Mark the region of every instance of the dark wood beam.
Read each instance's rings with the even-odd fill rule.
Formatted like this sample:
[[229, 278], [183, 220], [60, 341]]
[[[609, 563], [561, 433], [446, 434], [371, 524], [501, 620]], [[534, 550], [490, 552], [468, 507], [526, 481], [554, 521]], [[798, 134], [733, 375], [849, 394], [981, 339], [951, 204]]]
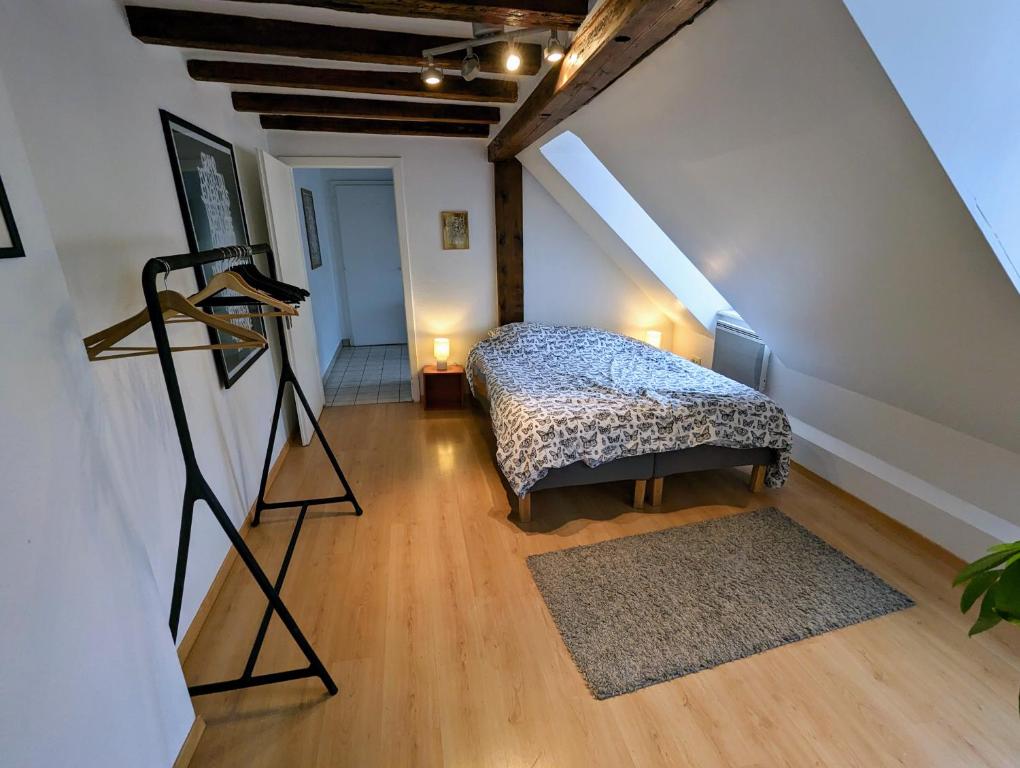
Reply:
[[458, 0], [239, 0], [253, 2], [274, 3], [321, 8], [350, 12], [397, 16], [430, 18], [496, 24], [517, 27], [548, 27], [566, 30], [576, 30], [588, 13], [588, 0], [477, 0], [473, 3]]
[[[307, 58], [351, 61], [390, 65], [419, 66], [423, 63], [422, 50], [458, 42], [457, 38], [345, 27], [221, 14], [134, 6], [127, 6], [126, 11], [132, 35], [147, 43], [180, 47]], [[497, 43], [476, 49], [484, 72], [503, 72], [506, 43]], [[522, 59], [519, 74], [530, 75], [538, 73], [542, 60], [542, 47], [534, 44], [517, 45]], [[436, 63], [446, 68], [460, 70], [463, 52], [436, 57]]]
[[498, 123], [501, 118], [499, 109], [494, 107], [418, 102], [407, 102], [372, 99], [359, 99], [289, 94], [236, 92], [231, 95], [236, 111], [281, 115], [341, 117], [429, 122], [466, 123], [488, 125]]
[[260, 119], [262, 127], [269, 130], [280, 130], [362, 134], [457, 137], [462, 138], [487, 138], [489, 134], [488, 125], [432, 122], [421, 122], [363, 119], [348, 119], [319, 117], [272, 115], [262, 115]]
[[518, 87], [516, 81], [481, 77], [468, 83], [459, 77], [448, 77], [438, 86], [432, 87], [424, 85], [418, 73], [383, 71], [353, 70], [212, 60], [189, 60], [187, 65], [190, 76], [199, 81], [323, 90], [476, 102], [515, 103], [518, 97]]
[[550, 71], [490, 144], [488, 154], [491, 162], [514, 157], [551, 129], [588, 103], [667, 39], [688, 24], [715, 0], [605, 0], [583, 23], [562, 65]]
[[512, 158], [494, 163], [496, 248], [498, 313], [500, 325], [524, 321], [523, 252], [523, 182], [522, 165], [517, 159]]

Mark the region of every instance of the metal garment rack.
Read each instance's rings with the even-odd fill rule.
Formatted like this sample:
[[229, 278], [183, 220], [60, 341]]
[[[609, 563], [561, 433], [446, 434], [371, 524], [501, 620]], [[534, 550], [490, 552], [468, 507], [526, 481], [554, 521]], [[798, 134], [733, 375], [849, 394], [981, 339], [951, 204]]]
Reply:
[[[275, 582], [270, 581], [202, 474], [195, 453], [156, 283], [158, 277], [174, 271], [226, 260], [252, 260], [257, 253], [267, 255], [271, 277], [276, 278], [273, 256], [268, 244], [222, 248], [149, 260], [142, 270], [142, 284], [155, 342], [180, 443], [186, 475], [180, 534], [169, 621], [172, 637], [177, 637], [195, 503], [204, 500], [220, 524], [231, 544], [268, 601], [262, 620], [243, 672], [239, 678], [188, 686], [192, 697], [318, 676], [330, 695], [336, 695], [338, 688], [284, 603], [280, 594], [308, 509], [313, 506], [351, 502], [358, 517], [363, 512], [304, 394], [290, 363], [282, 318], [276, 317], [281, 355], [281, 369], [271, 428], [252, 525], [258, 526], [263, 510], [299, 508], [293, 531]], [[281, 412], [284, 392], [290, 383], [345, 491], [341, 496], [268, 502], [265, 497], [274, 444]], [[274, 610], [307, 660], [309, 666], [256, 675], [254, 671]], [[223, 297], [208, 303], [233, 306], [258, 303], [242, 298]]]

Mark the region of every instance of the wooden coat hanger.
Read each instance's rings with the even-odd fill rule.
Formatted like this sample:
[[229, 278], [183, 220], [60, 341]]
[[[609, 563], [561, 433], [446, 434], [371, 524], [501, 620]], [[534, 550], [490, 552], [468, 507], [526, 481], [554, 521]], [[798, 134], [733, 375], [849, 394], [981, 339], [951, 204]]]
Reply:
[[[163, 290], [157, 294], [164, 317], [186, 317], [189, 321], [201, 322], [217, 330], [240, 340], [234, 343], [219, 343], [180, 347], [173, 347], [171, 351], [185, 351], [211, 349], [265, 348], [268, 343], [265, 337], [255, 331], [230, 323], [221, 315], [210, 314], [197, 307], [183, 295], [175, 291]], [[149, 310], [145, 309], [126, 319], [83, 339], [89, 360], [105, 360], [154, 354], [158, 351], [153, 347], [113, 346], [149, 322]]]

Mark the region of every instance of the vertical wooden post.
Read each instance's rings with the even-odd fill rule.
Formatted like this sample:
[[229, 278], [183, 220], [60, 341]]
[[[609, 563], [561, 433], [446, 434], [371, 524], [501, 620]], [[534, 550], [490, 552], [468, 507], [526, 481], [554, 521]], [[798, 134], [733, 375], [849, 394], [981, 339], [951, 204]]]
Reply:
[[657, 507], [661, 506], [663, 493], [664, 479], [663, 477], [653, 478], [650, 490], [651, 494], [651, 499], [650, 503], [652, 507]]
[[531, 522], [532, 516], [531, 508], [532, 494], [527, 492], [525, 495], [518, 497], [518, 512], [519, 520], [524, 523], [528, 523]]
[[759, 493], [764, 487], [764, 482], [767, 466], [765, 465], [754, 465], [752, 468], [749, 483], [749, 488], [752, 493]]
[[643, 509], [646, 495], [647, 480], [635, 480], [633, 499], [633, 507], [638, 510]]
[[495, 212], [498, 308], [500, 325], [524, 320], [523, 262], [523, 195], [522, 164], [515, 158], [494, 162]]

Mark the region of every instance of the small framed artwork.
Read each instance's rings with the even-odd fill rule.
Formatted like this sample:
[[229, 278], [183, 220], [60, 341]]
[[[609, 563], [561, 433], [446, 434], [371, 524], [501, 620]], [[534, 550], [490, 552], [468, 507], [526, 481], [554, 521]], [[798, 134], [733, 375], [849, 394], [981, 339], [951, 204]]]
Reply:
[[19, 235], [2, 179], [0, 179], [0, 258], [16, 258], [25, 256], [22, 242]]
[[315, 212], [313, 192], [303, 187], [300, 191], [302, 201], [307, 241], [311, 269], [316, 269], [322, 266], [322, 259]]
[[[245, 218], [234, 152], [231, 144], [161, 109], [161, 118], [179, 203], [190, 250], [196, 252], [227, 246], [250, 244]], [[264, 352], [263, 349], [218, 349], [212, 351], [223, 388], [230, 388]], [[230, 267], [222, 261], [196, 266], [196, 279], [201, 290], [211, 276]], [[265, 335], [265, 324], [263, 318], [237, 318], [233, 322]], [[241, 307], [222, 306], [210, 310], [220, 314], [242, 314], [250, 310]], [[209, 328], [211, 343], [230, 342], [230, 338], [220, 338], [218, 330]]]
[[443, 250], [456, 250], [469, 249], [469, 228], [467, 211], [442, 211], [441, 216], [441, 222]]

